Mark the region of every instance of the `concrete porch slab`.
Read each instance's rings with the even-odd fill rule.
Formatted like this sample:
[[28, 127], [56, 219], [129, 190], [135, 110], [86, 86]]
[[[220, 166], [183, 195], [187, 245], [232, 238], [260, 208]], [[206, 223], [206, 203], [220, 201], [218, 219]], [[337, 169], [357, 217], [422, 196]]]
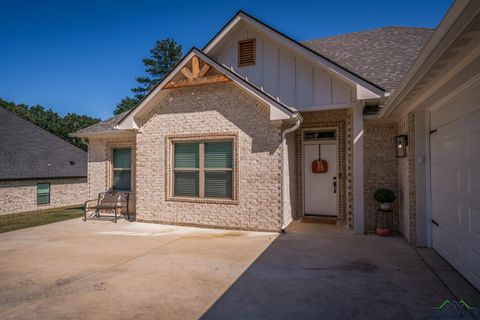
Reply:
[[356, 318], [424, 319], [430, 308], [453, 296], [404, 239], [398, 238], [382, 238], [369, 235], [359, 236], [339, 227], [314, 224], [293, 224], [285, 234], [203, 229], [128, 222], [122, 219], [116, 224], [109, 221], [83, 221], [79, 219], [0, 234], [0, 319], [159, 319], [290, 319], [294, 318], [313, 319], [324, 317], [331, 319]]

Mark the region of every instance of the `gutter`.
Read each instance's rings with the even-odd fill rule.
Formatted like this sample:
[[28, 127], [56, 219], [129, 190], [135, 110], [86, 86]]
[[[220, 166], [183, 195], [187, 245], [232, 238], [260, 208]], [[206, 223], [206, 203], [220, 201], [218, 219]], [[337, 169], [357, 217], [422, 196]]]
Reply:
[[292, 132], [298, 129], [302, 123], [303, 119], [298, 112], [293, 115], [293, 118], [297, 121], [292, 127], [282, 130], [281, 137], [281, 232], [285, 232], [286, 226], [286, 200], [285, 183], [286, 179], [285, 174], [286, 170], [285, 165], [285, 160], [286, 138], [287, 134]]

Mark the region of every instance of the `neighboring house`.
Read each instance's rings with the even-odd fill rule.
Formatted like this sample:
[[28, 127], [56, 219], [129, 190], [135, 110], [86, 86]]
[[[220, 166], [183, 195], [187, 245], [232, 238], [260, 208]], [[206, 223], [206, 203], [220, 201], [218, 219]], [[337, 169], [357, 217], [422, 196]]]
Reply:
[[[456, 1], [436, 30], [417, 28], [391, 27], [331, 37], [299, 43], [243, 12], [238, 13], [202, 50], [192, 49], [161, 83], [133, 110], [74, 134], [89, 144], [89, 198], [95, 198], [98, 192], [113, 189], [127, 191], [131, 194], [131, 209], [140, 221], [258, 230], [281, 231], [293, 220], [308, 216], [316, 216], [353, 229], [358, 233], [374, 231], [377, 204], [372, 197], [376, 188], [389, 188], [395, 191], [398, 200], [394, 204], [394, 226], [415, 246], [432, 246], [476, 286], [480, 286], [480, 84], [480, 26], [478, 1]], [[312, 172], [312, 162], [320, 157], [328, 162], [328, 172], [321, 174]], [[405, 149], [407, 157], [397, 158], [397, 153]]]
[[83, 204], [87, 196], [87, 156], [86, 152], [7, 110], [0, 107], [0, 214], [5, 214], [40, 210], [49, 208], [64, 207]]

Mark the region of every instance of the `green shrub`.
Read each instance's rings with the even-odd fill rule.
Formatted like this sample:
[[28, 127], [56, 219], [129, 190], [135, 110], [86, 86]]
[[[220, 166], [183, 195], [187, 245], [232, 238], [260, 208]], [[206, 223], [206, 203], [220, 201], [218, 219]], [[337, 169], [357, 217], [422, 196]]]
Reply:
[[374, 194], [374, 199], [380, 203], [389, 203], [393, 202], [396, 198], [394, 193], [392, 190], [386, 189], [377, 189]]

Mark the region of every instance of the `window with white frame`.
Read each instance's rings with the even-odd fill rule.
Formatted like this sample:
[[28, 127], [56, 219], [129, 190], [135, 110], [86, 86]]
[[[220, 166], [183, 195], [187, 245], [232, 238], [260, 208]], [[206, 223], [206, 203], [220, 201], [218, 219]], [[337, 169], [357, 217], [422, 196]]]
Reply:
[[173, 196], [178, 197], [211, 198], [233, 199], [233, 140], [220, 140], [216, 141], [197, 141], [173, 142]]
[[113, 181], [112, 186], [113, 190], [124, 191], [131, 191], [131, 173], [132, 169], [131, 162], [131, 148], [113, 148], [112, 153]]

